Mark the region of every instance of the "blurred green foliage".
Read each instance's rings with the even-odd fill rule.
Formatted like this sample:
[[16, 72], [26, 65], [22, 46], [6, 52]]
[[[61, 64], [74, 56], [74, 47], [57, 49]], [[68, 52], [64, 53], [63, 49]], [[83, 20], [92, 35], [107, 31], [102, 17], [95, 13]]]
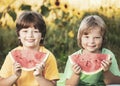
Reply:
[[[65, 5], [62, 9], [59, 7], [60, 3], [58, 2], [55, 3], [56, 7], [54, 8], [52, 8], [51, 4], [47, 2], [41, 6], [37, 11], [41, 13], [45, 19], [47, 27], [47, 32], [45, 41], [45, 45], [48, 49], [52, 51], [56, 57], [58, 64], [59, 71], [63, 73], [64, 69], [67, 59], [68, 55], [69, 55], [78, 50], [79, 48], [77, 45], [76, 34], [77, 36], [77, 31], [79, 27], [79, 25], [83, 17], [90, 14], [96, 14], [101, 16], [105, 21], [108, 27], [107, 40], [107, 44], [104, 46], [111, 50], [113, 51], [113, 52], [116, 56], [118, 63], [120, 63], [120, 52], [119, 54], [120, 48], [120, 9], [109, 7], [105, 8], [101, 7], [98, 9], [93, 11], [89, 10], [85, 11], [78, 11], [77, 13], [73, 13], [76, 11], [74, 10], [69, 11], [71, 12], [66, 11], [68, 8], [66, 4]], [[17, 36], [15, 32], [15, 28], [16, 27], [12, 28], [8, 25], [5, 23], [3, 28], [1, 25], [0, 30], [0, 66], [1, 66], [5, 58], [5, 57], [9, 51], [18, 45], [18, 40]], [[4, 17], [6, 13], [7, 14], [8, 13], [15, 22], [17, 15], [15, 8], [9, 7], [9, 10], [1, 12], [0, 14], [0, 18]], [[24, 4], [22, 4], [19, 9], [20, 11], [27, 10], [32, 10], [32, 6]], [[2, 24], [2, 21], [0, 21], [0, 24]], [[64, 7], [64, 11], [63, 9]]]

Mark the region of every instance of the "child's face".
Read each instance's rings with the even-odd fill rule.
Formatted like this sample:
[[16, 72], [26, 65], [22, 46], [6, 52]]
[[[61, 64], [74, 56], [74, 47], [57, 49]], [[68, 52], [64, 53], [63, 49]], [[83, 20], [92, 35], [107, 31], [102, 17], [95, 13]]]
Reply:
[[19, 38], [21, 42], [23, 45], [23, 47], [28, 48], [38, 48], [39, 46], [40, 41], [42, 38], [42, 34], [38, 31], [40, 30], [33, 28], [35, 27], [30, 27], [28, 28], [24, 28], [20, 30], [19, 34]]
[[81, 38], [81, 42], [82, 46], [86, 52], [93, 52], [91, 53], [99, 52], [102, 45], [103, 38], [101, 33], [101, 29], [98, 27], [93, 28], [87, 35], [85, 34], [83, 34]]

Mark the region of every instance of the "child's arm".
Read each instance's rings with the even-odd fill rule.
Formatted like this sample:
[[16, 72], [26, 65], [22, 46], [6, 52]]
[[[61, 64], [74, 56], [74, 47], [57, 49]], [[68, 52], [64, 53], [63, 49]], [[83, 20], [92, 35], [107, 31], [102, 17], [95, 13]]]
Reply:
[[11, 75], [10, 77], [4, 78], [0, 77], [0, 86], [13, 86], [11, 85], [15, 84], [16, 80], [21, 76], [21, 71], [22, 73], [21, 67], [19, 63], [15, 62], [14, 65], [14, 70], [15, 74]]
[[0, 81], [0, 86], [12, 86], [18, 78], [16, 75], [13, 75], [7, 78], [2, 78], [1, 76]]
[[35, 78], [39, 84], [41, 86], [56, 86], [56, 81], [54, 80], [50, 80], [52, 81], [45, 79], [46, 78], [42, 75], [42, 71], [43, 71], [45, 67], [45, 63], [40, 63], [42, 64], [37, 64], [33, 74], [35, 77]]
[[71, 85], [69, 86], [73, 85], [71, 86], [77, 86], [79, 82], [80, 78], [80, 74], [81, 70], [80, 66], [79, 66], [76, 64], [72, 66], [72, 69], [74, 73], [72, 74], [71, 78], [67, 79], [66, 80], [66, 86], [69, 85], [67, 86]]
[[46, 79], [41, 75], [37, 76], [35, 76], [35, 77], [38, 82], [40, 86], [56, 86], [56, 81], [55, 80], [51, 80], [51, 81]]
[[110, 84], [120, 84], [120, 77], [118, 76], [113, 75], [110, 71], [106, 71], [105, 73], [104, 71], [104, 82], [107, 84], [105, 85]]
[[66, 79], [66, 86], [68, 85], [69, 86], [69, 85], [72, 86], [77, 86], [79, 82], [80, 78], [80, 75], [74, 74], [73, 74], [70, 79]]
[[104, 82], [107, 84], [105, 85], [110, 84], [120, 84], [120, 76], [114, 76], [116, 75], [112, 74], [111, 70], [110, 72], [109, 70], [111, 64], [111, 60], [107, 60], [102, 62], [103, 69], [104, 73], [103, 71], [104, 78]]

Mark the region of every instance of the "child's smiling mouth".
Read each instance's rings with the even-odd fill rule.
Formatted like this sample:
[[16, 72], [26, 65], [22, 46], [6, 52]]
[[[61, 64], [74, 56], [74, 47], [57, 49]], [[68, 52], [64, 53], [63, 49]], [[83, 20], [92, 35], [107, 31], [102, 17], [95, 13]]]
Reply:
[[36, 40], [34, 39], [26, 39], [27, 42], [34, 42]]

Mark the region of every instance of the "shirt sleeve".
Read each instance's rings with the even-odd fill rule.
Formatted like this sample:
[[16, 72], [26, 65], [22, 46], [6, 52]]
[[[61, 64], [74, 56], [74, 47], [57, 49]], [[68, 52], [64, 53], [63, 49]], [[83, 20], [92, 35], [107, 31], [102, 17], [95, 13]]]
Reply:
[[44, 74], [45, 78], [49, 79], [50, 80], [58, 80], [59, 79], [59, 75], [58, 71], [57, 64], [56, 60], [53, 54], [51, 53], [50, 53], [45, 65], [45, 70]]
[[120, 76], [120, 72], [117, 61], [115, 56], [111, 51], [107, 49], [103, 49], [103, 53], [109, 54], [111, 59], [112, 63], [109, 70], [115, 75]]
[[70, 63], [70, 59], [68, 58], [65, 68], [64, 75], [66, 79], [69, 79], [72, 75], [73, 73], [72, 68], [72, 64]]
[[0, 76], [3, 78], [5, 78], [9, 76], [13, 73], [13, 63], [11, 59], [9, 54], [8, 54], [5, 59], [0, 71]]
[[110, 71], [115, 75], [120, 76], [120, 71], [118, 66], [117, 61], [114, 54], [112, 54], [111, 57], [112, 63], [110, 67]]

